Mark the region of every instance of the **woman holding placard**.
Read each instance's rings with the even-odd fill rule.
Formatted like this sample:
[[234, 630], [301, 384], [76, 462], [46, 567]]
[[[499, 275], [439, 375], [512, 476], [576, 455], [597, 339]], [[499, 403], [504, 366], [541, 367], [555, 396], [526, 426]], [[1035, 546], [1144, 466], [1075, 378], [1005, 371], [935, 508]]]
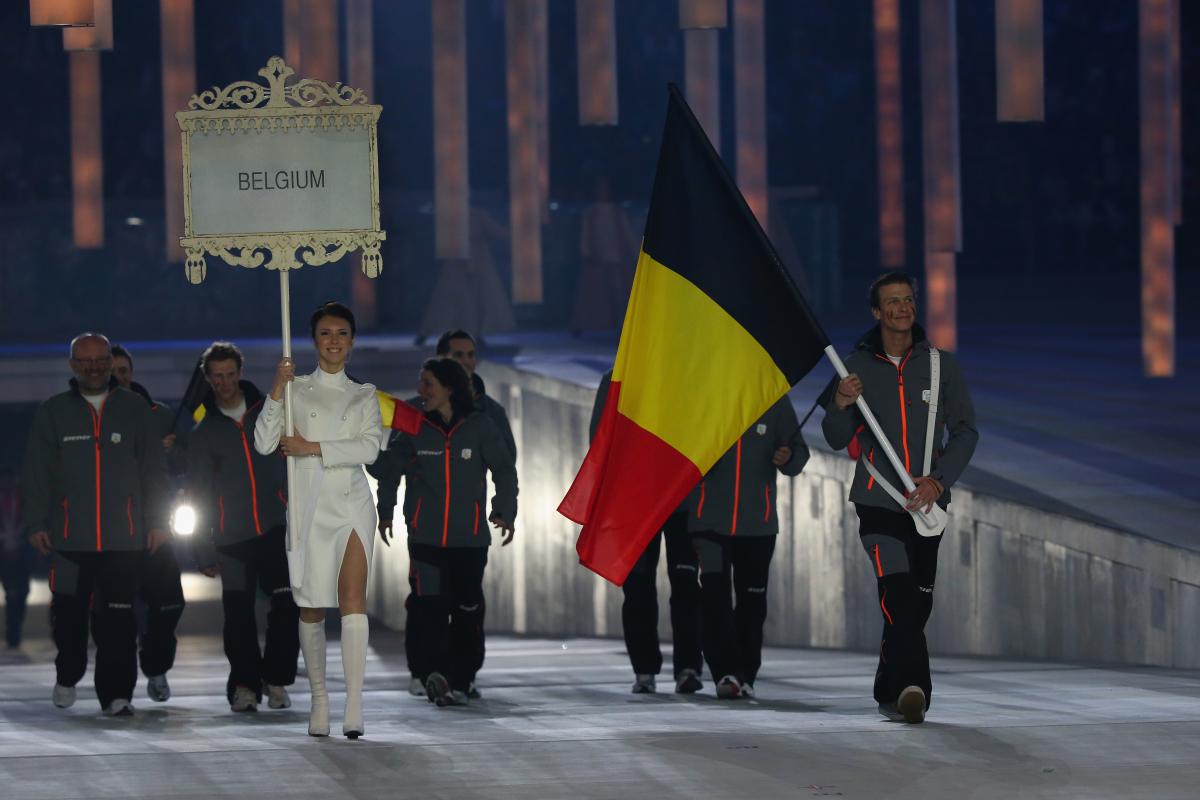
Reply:
[[[296, 460], [296, 481], [290, 501], [298, 506], [289, 517], [298, 523], [298, 546], [288, 552], [292, 591], [300, 612], [300, 641], [312, 692], [309, 733], [315, 737], [329, 734], [329, 703], [325, 683], [326, 646], [324, 628], [325, 608], [337, 607], [341, 615], [341, 646], [346, 692], [343, 734], [354, 740], [363, 734], [362, 695], [368, 636], [366, 609], [367, 576], [377, 519], [364, 467], [376, 461], [384, 436], [374, 385], [355, 383], [344, 371], [354, 345], [355, 321], [352, 312], [341, 303], [331, 302], [318, 307], [309, 320], [319, 366], [311, 375], [296, 376], [293, 360], [285, 358], [279, 363], [273, 387], [255, 426], [255, 447], [264, 454], [278, 450]], [[282, 399], [287, 382], [292, 382], [294, 431], [285, 436]]]

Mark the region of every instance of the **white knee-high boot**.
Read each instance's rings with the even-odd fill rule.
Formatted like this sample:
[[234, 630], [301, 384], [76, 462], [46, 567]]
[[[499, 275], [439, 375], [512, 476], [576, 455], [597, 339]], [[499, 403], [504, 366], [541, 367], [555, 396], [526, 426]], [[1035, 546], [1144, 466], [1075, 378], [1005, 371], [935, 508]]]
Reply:
[[308, 733], [313, 736], [329, 736], [329, 702], [326, 687], [326, 641], [324, 621], [313, 623], [299, 621], [299, 637], [311, 691], [311, 702], [310, 719]]
[[362, 698], [369, 630], [367, 614], [348, 614], [341, 617], [341, 648], [346, 690], [346, 702], [343, 723], [343, 733], [350, 738], [358, 738], [364, 731], [362, 708]]

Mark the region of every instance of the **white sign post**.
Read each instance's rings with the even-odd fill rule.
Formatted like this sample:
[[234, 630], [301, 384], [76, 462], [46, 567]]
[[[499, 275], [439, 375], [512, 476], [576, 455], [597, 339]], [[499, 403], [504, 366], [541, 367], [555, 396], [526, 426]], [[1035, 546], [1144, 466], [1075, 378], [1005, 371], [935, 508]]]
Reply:
[[[254, 268], [262, 266], [279, 271], [283, 357], [291, 358], [289, 272], [305, 265], [323, 265], [361, 248], [363, 273], [374, 279], [382, 270], [380, 246], [387, 234], [380, 228], [377, 140], [377, 124], [382, 106], [369, 104], [362, 90], [312, 79], [287, 80], [295, 71], [275, 56], [257, 73], [267, 82], [239, 81], [204, 91], [189, 99], [189, 110], [176, 113], [182, 131], [185, 234], [179, 241], [186, 252], [186, 278], [195, 285], [206, 279], [206, 255], [216, 256], [232, 265]], [[289, 548], [297, 547], [297, 505], [294, 499], [294, 459], [287, 458]], [[285, 389], [285, 434], [294, 430], [290, 383]]]

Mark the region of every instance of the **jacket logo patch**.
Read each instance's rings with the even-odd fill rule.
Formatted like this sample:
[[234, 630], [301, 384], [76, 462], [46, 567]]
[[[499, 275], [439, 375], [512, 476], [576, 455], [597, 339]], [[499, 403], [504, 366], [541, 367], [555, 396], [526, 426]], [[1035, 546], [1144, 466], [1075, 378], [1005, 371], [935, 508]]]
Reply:
[[461, 455], [463, 460], [470, 460], [473, 451], [469, 448], [463, 448]]
[[757, 424], [755, 429], [757, 434], [761, 436], [766, 434], [767, 428], [766, 424], [762, 423]]
[[90, 441], [94, 438], [90, 435], [67, 435], [63, 437], [62, 442], [83, 441]]
[[119, 432], [115, 432], [111, 434], [111, 442], [114, 444], [118, 444], [122, 441], [122, 436]]
[[922, 391], [921, 398], [924, 403], [929, 404], [931, 396], [931, 390], [927, 389]]

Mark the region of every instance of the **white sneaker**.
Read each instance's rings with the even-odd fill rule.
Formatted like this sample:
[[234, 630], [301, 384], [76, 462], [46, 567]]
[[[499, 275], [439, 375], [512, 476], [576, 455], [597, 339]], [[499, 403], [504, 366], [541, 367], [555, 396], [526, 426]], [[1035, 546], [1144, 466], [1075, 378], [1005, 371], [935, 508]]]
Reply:
[[134, 708], [129, 700], [119, 698], [113, 700], [104, 710], [105, 715], [116, 717], [128, 717], [134, 715]]
[[449, 694], [449, 701], [446, 705], [461, 706], [467, 706], [469, 703], [469, 697], [467, 691], [457, 690], [452, 690]]
[[745, 682], [740, 683], [741, 695], [742, 696], [748, 699], [755, 699], [755, 691], [752, 683]]
[[740, 683], [737, 678], [731, 675], [726, 675], [720, 679], [716, 687], [716, 696], [721, 699], [736, 699], [742, 697], [742, 688]]
[[291, 707], [291, 699], [286, 687], [266, 684], [268, 700], [268, 707], [272, 709], [286, 709]]
[[76, 691], [75, 687], [68, 687], [60, 685], [56, 683], [52, 693], [52, 701], [55, 706], [59, 708], [69, 708], [76, 702]]
[[408, 691], [409, 694], [416, 697], [426, 697], [426, 691], [425, 682], [417, 676], [411, 676]]
[[230, 704], [231, 710], [235, 712], [256, 712], [258, 709], [258, 699], [254, 691], [247, 687], [243, 686], [237, 686]]
[[164, 702], [168, 700], [172, 694], [165, 674], [147, 677], [147, 694], [154, 702]]
[[656, 692], [656, 677], [652, 674], [635, 674], [635, 681], [631, 690], [633, 694], [651, 694]]
[[896, 703], [897, 709], [907, 724], [919, 724], [924, 721], [926, 708], [926, 700], [924, 691], [918, 686], [909, 686], [901, 691]]

